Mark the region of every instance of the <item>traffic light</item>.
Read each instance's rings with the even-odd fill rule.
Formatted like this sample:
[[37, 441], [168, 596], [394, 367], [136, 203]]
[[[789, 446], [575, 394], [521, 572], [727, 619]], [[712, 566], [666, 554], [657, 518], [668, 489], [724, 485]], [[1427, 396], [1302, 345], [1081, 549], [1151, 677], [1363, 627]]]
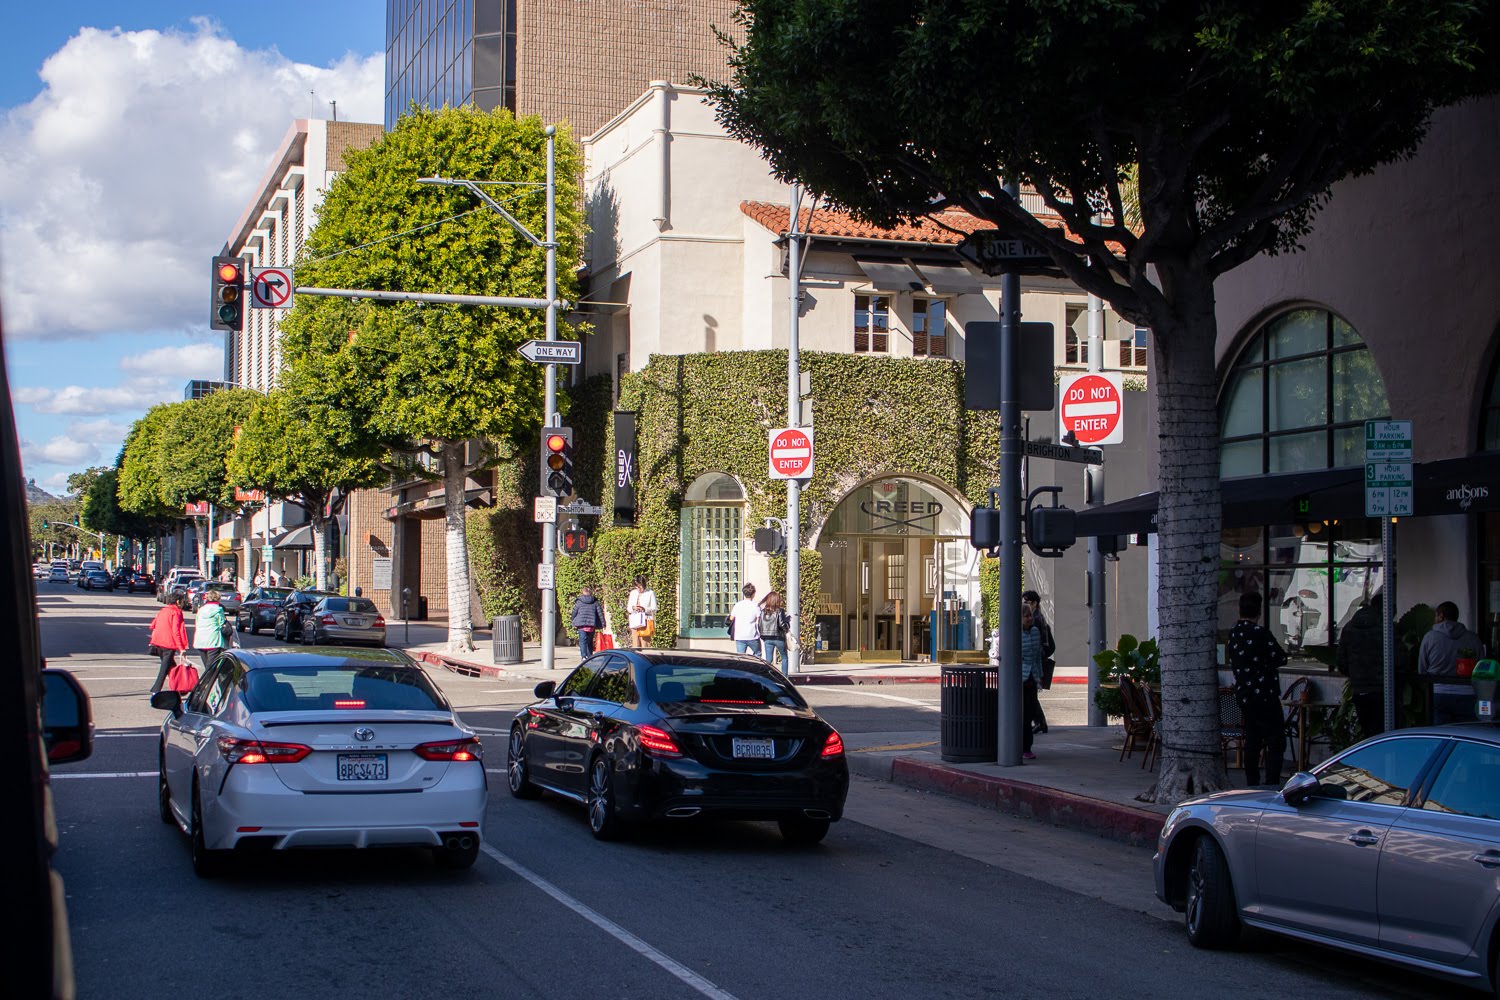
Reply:
[[241, 331], [243, 327], [243, 317], [246, 270], [241, 258], [229, 256], [215, 256], [213, 260], [211, 287], [211, 329]]
[[540, 495], [564, 498], [571, 496], [574, 490], [573, 430], [566, 427], [547, 427], [542, 430], [541, 445]]
[[565, 553], [574, 554], [580, 554], [587, 551], [589, 535], [587, 531], [576, 524], [571, 524], [561, 533], [562, 539], [562, 549]]

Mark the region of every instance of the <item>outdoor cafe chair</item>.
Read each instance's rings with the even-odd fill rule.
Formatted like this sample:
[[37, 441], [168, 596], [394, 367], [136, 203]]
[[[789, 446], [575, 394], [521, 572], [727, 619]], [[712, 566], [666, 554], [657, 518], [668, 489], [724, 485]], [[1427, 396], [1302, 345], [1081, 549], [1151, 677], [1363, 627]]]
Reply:
[[1219, 702], [1221, 745], [1227, 760], [1231, 750], [1235, 753], [1238, 763], [1231, 766], [1243, 766], [1243, 761], [1245, 746], [1245, 736], [1242, 713], [1233, 687], [1224, 687], [1219, 689]]
[[1139, 688], [1131, 678], [1122, 677], [1119, 682], [1123, 716], [1124, 738], [1119, 759], [1121, 762], [1138, 749], [1144, 749], [1150, 746], [1154, 731], [1148, 708]]

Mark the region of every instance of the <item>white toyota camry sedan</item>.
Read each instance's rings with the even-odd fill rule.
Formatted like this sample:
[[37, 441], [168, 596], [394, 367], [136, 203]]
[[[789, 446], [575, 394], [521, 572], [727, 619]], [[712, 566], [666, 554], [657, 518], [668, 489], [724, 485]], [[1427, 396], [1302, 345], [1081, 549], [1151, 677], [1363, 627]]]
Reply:
[[419, 667], [401, 650], [324, 647], [315, 649], [233, 649], [225, 652], [186, 696], [164, 691], [153, 696], [152, 705], [168, 712], [162, 727], [159, 762], [159, 804], [162, 821], [177, 824], [191, 838], [193, 866], [200, 877], [216, 874], [233, 851], [418, 845], [432, 848], [440, 866], [465, 869], [477, 859], [487, 798], [481, 743]]

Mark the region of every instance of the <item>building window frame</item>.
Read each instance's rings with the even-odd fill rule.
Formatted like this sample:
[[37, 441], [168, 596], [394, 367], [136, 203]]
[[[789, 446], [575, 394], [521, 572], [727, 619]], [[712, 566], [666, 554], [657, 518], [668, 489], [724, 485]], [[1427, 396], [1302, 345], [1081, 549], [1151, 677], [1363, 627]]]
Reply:
[[[913, 297], [911, 332], [914, 357], [949, 358], [949, 338], [948, 317], [951, 311], [948, 300], [941, 297]], [[933, 333], [931, 327], [935, 324], [940, 325], [940, 332]]]
[[853, 349], [855, 353], [889, 354], [889, 340], [891, 295], [872, 293], [856, 293], [854, 302]]
[[1064, 365], [1087, 367], [1089, 360], [1089, 339], [1086, 333], [1079, 333], [1076, 328], [1078, 321], [1087, 317], [1087, 307], [1083, 305], [1070, 304], [1065, 306], [1064, 319]]
[[685, 493], [680, 513], [679, 610], [679, 634], [685, 637], [707, 638], [724, 636], [730, 612], [739, 599], [744, 573], [744, 529], [746, 505], [744, 488], [734, 477], [722, 472], [710, 472], [697, 477]]

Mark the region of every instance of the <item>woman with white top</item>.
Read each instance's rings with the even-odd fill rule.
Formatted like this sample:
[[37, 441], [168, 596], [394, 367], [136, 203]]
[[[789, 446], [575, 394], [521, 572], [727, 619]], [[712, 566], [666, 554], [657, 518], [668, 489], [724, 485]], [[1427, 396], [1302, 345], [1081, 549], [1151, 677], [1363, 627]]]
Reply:
[[634, 585], [627, 598], [627, 607], [629, 627], [632, 635], [633, 647], [639, 649], [647, 647], [654, 633], [654, 620], [657, 609], [657, 599], [653, 591], [649, 589], [645, 575], [637, 575], [634, 580]]

